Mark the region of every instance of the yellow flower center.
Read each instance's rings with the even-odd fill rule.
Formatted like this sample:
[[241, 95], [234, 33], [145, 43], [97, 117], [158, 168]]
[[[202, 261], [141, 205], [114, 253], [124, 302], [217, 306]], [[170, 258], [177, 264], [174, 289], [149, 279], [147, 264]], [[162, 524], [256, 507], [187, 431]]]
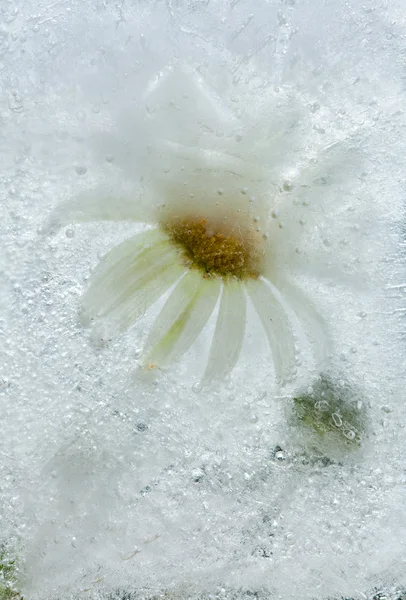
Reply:
[[192, 218], [174, 219], [161, 226], [173, 242], [182, 249], [183, 257], [188, 267], [200, 270], [206, 276], [234, 277], [239, 279], [256, 278], [260, 276], [261, 272], [262, 254], [258, 247], [258, 235], [254, 228], [248, 228], [236, 227], [233, 231], [223, 225], [209, 225], [206, 219]]

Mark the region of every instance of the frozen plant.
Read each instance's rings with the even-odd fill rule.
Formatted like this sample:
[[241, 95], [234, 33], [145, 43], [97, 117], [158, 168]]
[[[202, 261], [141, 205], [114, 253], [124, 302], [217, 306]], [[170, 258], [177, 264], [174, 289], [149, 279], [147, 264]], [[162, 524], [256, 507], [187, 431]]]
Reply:
[[[295, 283], [300, 267], [301, 239], [304, 228], [317, 237], [317, 213], [307, 208], [313, 201], [317, 207], [322, 201], [322, 185], [311, 187], [309, 181], [323, 182], [328, 173], [326, 162], [338, 154], [328, 146], [321, 147], [318, 157], [297, 158], [303, 127], [293, 93], [269, 90], [255, 108], [248, 107], [244, 114], [233, 112], [232, 104], [222, 100], [198, 73], [179, 66], [169, 68], [151, 81], [144, 99], [146, 108], [140, 119], [147, 148], [134, 167], [140, 170], [141, 178], [126, 195], [109, 195], [102, 189], [63, 204], [52, 220], [53, 224], [98, 220], [123, 221], [128, 220], [147, 224], [147, 228], [111, 250], [101, 261], [83, 298], [83, 312], [88, 321], [109, 320], [118, 332], [128, 329], [144, 312], [173, 286], [171, 293], [150, 331], [144, 349], [142, 363], [147, 369], [162, 368], [182, 357], [203, 329], [219, 301], [216, 325], [202, 384], [225, 377], [232, 371], [239, 357], [245, 334], [248, 297], [256, 310], [271, 348], [277, 381], [287, 382], [295, 372], [295, 347], [294, 330], [299, 323], [319, 349], [319, 356], [326, 353], [324, 324], [313, 303]], [[290, 179], [280, 178], [289, 169]]]
[[367, 413], [364, 399], [360, 393], [353, 389], [349, 384], [342, 381], [336, 381], [328, 375], [323, 373], [309, 386], [297, 393], [293, 399], [294, 409], [294, 414], [297, 420], [315, 433], [320, 438], [332, 438], [349, 446], [357, 447], [361, 445], [365, 433], [367, 422]]
[[21, 597], [17, 589], [16, 563], [15, 559], [10, 557], [8, 550], [6, 546], [0, 546], [0, 600], [19, 600]]

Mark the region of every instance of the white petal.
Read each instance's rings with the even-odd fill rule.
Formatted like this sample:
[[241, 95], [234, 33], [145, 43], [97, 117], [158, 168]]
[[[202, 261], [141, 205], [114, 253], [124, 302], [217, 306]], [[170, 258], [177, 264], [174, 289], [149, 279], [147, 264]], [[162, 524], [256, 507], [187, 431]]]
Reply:
[[320, 368], [325, 363], [330, 350], [331, 342], [328, 332], [328, 327], [326, 322], [318, 312], [314, 305], [304, 292], [284, 278], [278, 277], [275, 285], [280, 292], [285, 297], [287, 302], [296, 314], [304, 331], [313, 347], [314, 354], [317, 362]]
[[177, 255], [175, 255], [175, 259], [171, 256], [160, 264], [156, 265], [151, 269], [133, 285], [131, 291], [128, 291], [122, 296], [108, 316], [115, 324], [119, 331], [123, 331], [129, 327], [145, 314], [146, 310], [164, 294], [184, 273], [185, 267], [176, 261]]
[[[255, 214], [263, 222], [267, 218], [270, 192], [270, 187], [265, 171], [247, 161], [237, 157], [211, 149], [206, 150], [194, 147], [185, 147], [178, 144], [166, 143], [161, 152], [167, 166], [155, 172], [150, 182], [156, 198], [162, 198], [164, 194], [167, 202], [159, 208], [159, 216], [164, 222], [180, 215], [195, 218], [203, 218], [217, 227], [222, 220], [227, 220], [227, 227], [230, 232], [249, 229], [252, 225], [252, 212], [253, 208], [251, 198], [255, 198]], [[160, 159], [157, 154], [154, 164], [159, 164]]]
[[110, 193], [105, 188], [100, 188], [84, 193], [73, 199], [70, 199], [58, 206], [52, 214], [50, 218], [46, 229], [50, 232], [64, 225], [74, 222], [117, 221], [130, 221], [147, 223], [151, 222], [152, 217], [145, 200], [141, 201], [139, 197], [131, 195], [125, 192], [121, 196], [119, 191], [115, 191]]
[[168, 299], [154, 324], [149, 334], [145, 347], [147, 349], [152, 348], [162, 337], [166, 335], [173, 325], [180, 317], [192, 300], [196, 293], [198, 286], [202, 284], [202, 277], [198, 271], [194, 270], [190, 270], [185, 275], [178, 283]]
[[[203, 279], [200, 274], [191, 272], [185, 276], [171, 295], [158, 318], [153, 330], [150, 335], [150, 339], [158, 341], [148, 355], [148, 363], [164, 366], [178, 359], [188, 350], [203, 328], [212, 313], [218, 298], [220, 290], [220, 279]], [[198, 276], [197, 288], [193, 280]], [[162, 337], [157, 339], [158, 334]]]
[[193, 299], [196, 293], [198, 287], [202, 282], [202, 276], [197, 270], [192, 270], [187, 272], [178, 283], [166, 302], [151, 330], [145, 345], [145, 349], [151, 349], [162, 337], [166, 335], [173, 325], [179, 318]]
[[264, 280], [259, 279], [248, 282], [246, 287], [266, 333], [272, 353], [275, 368], [275, 372], [277, 380], [282, 383], [288, 381], [292, 377], [295, 367], [295, 348], [292, 331], [289, 321], [284, 309], [272, 290], [270, 286], [266, 284]]
[[97, 296], [114, 294], [124, 283], [127, 280], [129, 272], [136, 262], [146, 251], [160, 243], [167, 240], [167, 236], [160, 231], [156, 229], [154, 230], [149, 230], [132, 237], [115, 247], [105, 255], [97, 266], [91, 280], [91, 285], [86, 295]]
[[202, 383], [207, 384], [214, 379], [223, 378], [231, 372], [237, 362], [243, 342], [245, 330], [246, 316], [246, 303], [243, 285], [237, 280], [229, 280], [224, 283], [216, 326], [210, 352], [207, 366], [203, 378]]
[[[236, 127], [238, 122], [226, 103], [222, 100], [213, 87], [195, 69], [184, 66], [172, 65], [161, 70], [158, 76], [154, 75], [152, 79], [147, 83], [143, 97], [144, 103], [153, 108], [153, 113], [149, 115], [150, 139], [158, 138], [167, 139], [179, 138], [189, 142], [193, 145], [205, 139], [200, 122], [204, 122], [206, 129], [214, 132], [226, 124]], [[195, 118], [198, 113], [199, 121]]]
[[[95, 280], [83, 297], [83, 308], [85, 316], [92, 318], [99, 318], [112, 313], [133, 299], [139, 290], [148, 285], [161, 275], [169, 267], [176, 264], [182, 273], [184, 269], [180, 265], [178, 254], [167, 239], [152, 235], [149, 243], [141, 244], [145, 237], [141, 234], [112, 250], [107, 256], [105, 262], [100, 268]], [[130, 254], [133, 247], [133, 255]]]

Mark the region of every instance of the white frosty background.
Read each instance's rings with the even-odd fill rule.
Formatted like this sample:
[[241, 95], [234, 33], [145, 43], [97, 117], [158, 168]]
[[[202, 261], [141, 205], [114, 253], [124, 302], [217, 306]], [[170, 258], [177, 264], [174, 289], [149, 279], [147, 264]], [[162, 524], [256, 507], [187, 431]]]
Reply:
[[[146, 1], [2, 0], [0, 7], [1, 379], [0, 402], [0, 540], [15, 545], [23, 566], [26, 599], [65, 598], [76, 592], [82, 599], [116, 589], [165, 591], [230, 598], [231, 590], [267, 591], [276, 598], [364, 597], [375, 589], [395, 590], [406, 585], [405, 438], [405, 247], [404, 243], [405, 147], [405, 22], [403, 1], [316, 0]], [[309, 132], [300, 152], [311, 155], [318, 146], [355, 133], [360, 163], [341, 173], [340, 183], [324, 181], [329, 210], [321, 208], [314, 253], [325, 252], [328, 277], [303, 276], [302, 283], [331, 325], [334, 341], [330, 369], [362, 390], [368, 404], [369, 434], [360, 452], [332, 461], [301, 463], [305, 441], [289, 423], [290, 399], [275, 396], [272, 367], [258, 326], [253, 323], [237, 370], [217, 391], [194, 393], [192, 387], [201, 372], [200, 357], [209, 341], [203, 336], [184, 362], [153, 384], [130, 379], [136, 352], [154, 311], [127, 335], [103, 349], [77, 321], [78, 299], [99, 256], [134, 230], [134, 226], [93, 224], [66, 228], [53, 236], [43, 235], [43, 225], [59, 202], [101, 182], [111, 190], [135, 181], [137, 151], [147, 144], [131, 115], [141, 113], [146, 83], [158, 72], [178, 60], [196, 68], [227, 105], [250, 93], [252, 104], [262, 96], [261, 85], [293, 89]], [[334, 270], [358, 274], [353, 282], [334, 284]], [[275, 447], [283, 448], [285, 460], [274, 460]], [[306, 372], [300, 367], [298, 385]]]

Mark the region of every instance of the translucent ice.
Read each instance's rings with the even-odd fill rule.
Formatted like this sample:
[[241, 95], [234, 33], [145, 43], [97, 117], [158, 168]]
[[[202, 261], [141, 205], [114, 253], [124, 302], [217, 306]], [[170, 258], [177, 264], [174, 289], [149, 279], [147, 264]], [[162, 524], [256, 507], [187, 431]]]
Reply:
[[[160, 596], [171, 598], [368, 598], [380, 593], [396, 599], [406, 586], [405, 439], [405, 224], [404, 7], [402, 1], [357, 3], [233, 0], [130, 2], [5, 0], [0, 7], [1, 242], [0, 507], [0, 558], [12, 583], [28, 600]], [[110, 216], [118, 204], [129, 211], [141, 203], [152, 165], [165, 173], [165, 147], [186, 146], [218, 152], [264, 140], [257, 156], [266, 157], [273, 184], [272, 195], [288, 199], [273, 210], [275, 247], [290, 277], [293, 266], [300, 272], [289, 315], [296, 335], [296, 380], [278, 392], [268, 341], [252, 304], [247, 301], [247, 331], [240, 359], [231, 376], [210, 388], [199, 385], [216, 321], [211, 319], [183, 360], [151, 379], [137, 370], [141, 350], [165, 297], [121, 338], [104, 322], [91, 331], [79, 320], [80, 299], [99, 260], [111, 249], [143, 228], [135, 223], [67, 222], [58, 229], [55, 211], [67, 201], [91, 197]], [[200, 89], [199, 102], [191, 102], [187, 83], [192, 80]], [[255, 115], [268, 110], [269, 118], [258, 123]], [[178, 152], [179, 170], [186, 156]]]

